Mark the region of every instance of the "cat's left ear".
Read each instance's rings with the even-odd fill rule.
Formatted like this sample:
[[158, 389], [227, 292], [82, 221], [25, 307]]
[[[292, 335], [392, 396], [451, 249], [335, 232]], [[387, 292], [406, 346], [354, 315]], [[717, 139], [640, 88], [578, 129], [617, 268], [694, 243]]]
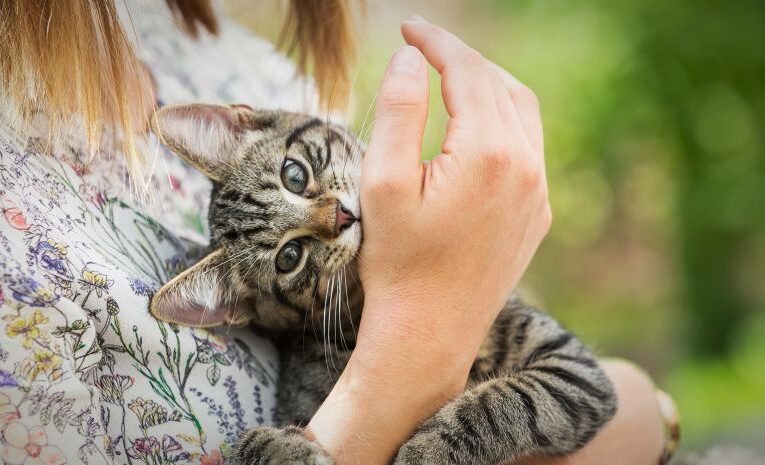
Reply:
[[248, 318], [248, 303], [245, 297], [247, 293], [243, 288], [244, 284], [239, 282], [230, 268], [230, 260], [223, 249], [217, 249], [167, 283], [152, 296], [149, 307], [151, 314], [161, 320], [193, 327], [211, 327], [225, 324], [238, 325], [246, 322]]
[[246, 105], [187, 104], [189, 105], [174, 105], [161, 108], [155, 112], [151, 119], [151, 129], [163, 143], [213, 180], [222, 181], [229, 167], [237, 162], [241, 151], [244, 139], [249, 132], [263, 128], [263, 118], [258, 118], [256, 112]]

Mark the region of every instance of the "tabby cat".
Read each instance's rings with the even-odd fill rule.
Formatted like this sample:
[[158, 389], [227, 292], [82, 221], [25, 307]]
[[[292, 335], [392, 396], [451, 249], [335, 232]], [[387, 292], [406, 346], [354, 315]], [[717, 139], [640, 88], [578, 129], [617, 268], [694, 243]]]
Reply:
[[[343, 128], [306, 115], [269, 111], [255, 111], [243, 105], [227, 106], [195, 104], [162, 108], [155, 114], [151, 127], [166, 145], [213, 180], [209, 218], [212, 252], [161, 288], [151, 300], [151, 312], [160, 319], [193, 326], [210, 326], [248, 321], [273, 335], [281, 354], [276, 420], [282, 427], [261, 427], [244, 432], [235, 446], [231, 463], [252, 465], [329, 464], [333, 462], [320, 447], [300, 433], [330, 391], [352, 352], [364, 294], [356, 279], [356, 259], [361, 243], [359, 190], [361, 143]], [[552, 456], [571, 453], [586, 444], [615, 413], [616, 397], [611, 384], [583, 344], [548, 315], [530, 307], [513, 295], [497, 318], [472, 367], [468, 389], [425, 422], [398, 451], [394, 464], [497, 464], [528, 454]]]

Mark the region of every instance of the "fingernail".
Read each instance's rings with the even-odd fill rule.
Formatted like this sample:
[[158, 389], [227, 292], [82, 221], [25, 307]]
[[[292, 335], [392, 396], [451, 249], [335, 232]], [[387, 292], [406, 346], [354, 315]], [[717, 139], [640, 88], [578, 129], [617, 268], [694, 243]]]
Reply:
[[428, 21], [421, 16], [419, 15], [414, 15], [407, 21], [416, 22], [427, 23]]
[[420, 71], [423, 61], [423, 57], [419, 50], [411, 46], [404, 46], [395, 53], [391, 61], [391, 73], [396, 74], [407, 74], [412, 75], [416, 74]]

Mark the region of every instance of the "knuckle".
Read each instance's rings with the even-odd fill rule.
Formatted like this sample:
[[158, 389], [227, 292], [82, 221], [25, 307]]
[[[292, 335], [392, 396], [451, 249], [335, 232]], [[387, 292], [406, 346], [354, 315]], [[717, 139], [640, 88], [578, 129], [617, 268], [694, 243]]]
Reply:
[[503, 140], [496, 138], [489, 138], [483, 144], [483, 149], [485, 158], [488, 166], [494, 169], [502, 170], [510, 166], [512, 158], [512, 151], [508, 144]]
[[479, 52], [471, 48], [467, 48], [463, 54], [463, 58], [464, 62], [470, 65], [480, 67], [484, 67], [486, 62], [484, 56]]
[[493, 150], [487, 151], [484, 155], [484, 163], [489, 175], [493, 179], [497, 179], [502, 178], [508, 175], [512, 163], [512, 159], [509, 155], [508, 151], [502, 148], [498, 148]]
[[414, 91], [402, 89], [387, 91], [380, 96], [380, 102], [377, 109], [378, 115], [383, 117], [407, 113], [420, 108], [422, 104], [418, 94]]
[[553, 217], [552, 210], [550, 204], [546, 200], [543, 210], [541, 218], [543, 230], [544, 234], [548, 233], [552, 225]]
[[527, 167], [522, 170], [520, 178], [521, 188], [524, 192], [530, 194], [538, 191], [542, 183], [543, 176], [542, 171], [536, 164], [529, 163]]
[[533, 108], [538, 109], [540, 105], [539, 99], [535, 92], [525, 85], [521, 85], [518, 89], [517, 94], [518, 98], [526, 104]]

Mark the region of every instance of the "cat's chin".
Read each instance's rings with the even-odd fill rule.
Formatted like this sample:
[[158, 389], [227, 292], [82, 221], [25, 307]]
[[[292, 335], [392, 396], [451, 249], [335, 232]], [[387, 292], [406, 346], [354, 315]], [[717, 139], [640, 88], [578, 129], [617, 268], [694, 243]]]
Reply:
[[345, 230], [335, 239], [335, 243], [339, 248], [338, 254], [332, 262], [327, 264], [329, 268], [327, 272], [332, 273], [337, 272], [342, 270], [355, 261], [360, 250], [362, 239], [362, 231], [360, 222], [356, 222]]

